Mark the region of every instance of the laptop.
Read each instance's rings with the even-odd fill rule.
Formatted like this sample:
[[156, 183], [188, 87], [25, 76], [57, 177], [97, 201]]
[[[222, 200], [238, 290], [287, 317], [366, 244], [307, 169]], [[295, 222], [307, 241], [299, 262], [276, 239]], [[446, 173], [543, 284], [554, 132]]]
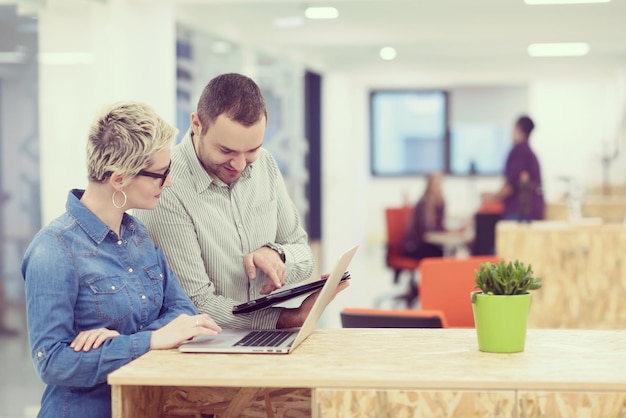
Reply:
[[201, 336], [179, 346], [179, 351], [183, 352], [200, 353], [269, 353], [288, 354], [297, 348], [313, 331], [324, 310], [329, 303], [342, 277], [358, 248], [356, 245], [340, 257], [323, 286], [317, 299], [303, 324], [300, 328], [290, 329], [257, 330], [235, 329], [224, 329], [219, 335], [210, 337]]

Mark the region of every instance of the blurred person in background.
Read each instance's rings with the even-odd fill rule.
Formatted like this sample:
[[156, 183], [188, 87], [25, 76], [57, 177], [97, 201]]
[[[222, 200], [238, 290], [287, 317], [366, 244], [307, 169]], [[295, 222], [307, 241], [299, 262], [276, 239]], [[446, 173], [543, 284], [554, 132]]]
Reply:
[[541, 172], [539, 162], [529, 143], [530, 135], [536, 126], [530, 117], [523, 115], [516, 120], [513, 131], [513, 146], [508, 155], [504, 171], [505, 181], [503, 185], [497, 193], [483, 195], [483, 199], [487, 201], [495, 199], [503, 201], [503, 207], [502, 219], [523, 221], [540, 220], [544, 218], [545, 203], [543, 198]]
[[442, 257], [444, 252], [442, 245], [429, 242], [425, 239], [428, 232], [436, 232], [445, 231], [444, 225], [445, 211], [445, 204], [441, 187], [442, 177], [440, 173], [432, 173], [427, 176], [427, 183], [425, 191], [415, 206], [409, 220], [404, 240], [404, 254], [419, 260], [428, 257]]

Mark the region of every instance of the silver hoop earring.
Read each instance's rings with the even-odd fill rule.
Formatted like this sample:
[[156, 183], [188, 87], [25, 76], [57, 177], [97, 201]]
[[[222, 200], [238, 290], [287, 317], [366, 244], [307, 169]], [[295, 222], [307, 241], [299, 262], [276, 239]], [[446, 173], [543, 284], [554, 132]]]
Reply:
[[[116, 190], [112, 195], [112, 203], [115, 208], [120, 209], [124, 207], [126, 205], [127, 201], [127, 196], [123, 190]], [[123, 203], [120, 205], [118, 205], [117, 206], [115, 197], [117, 193], [121, 193], [123, 196]]]

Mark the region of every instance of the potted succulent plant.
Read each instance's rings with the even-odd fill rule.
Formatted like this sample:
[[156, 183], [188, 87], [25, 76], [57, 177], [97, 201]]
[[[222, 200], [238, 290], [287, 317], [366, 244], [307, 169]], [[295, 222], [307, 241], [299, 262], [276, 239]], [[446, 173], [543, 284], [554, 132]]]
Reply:
[[531, 265], [524, 265], [521, 261], [507, 262], [502, 260], [497, 264], [483, 262], [475, 272], [475, 288], [480, 290], [471, 293], [474, 317], [478, 340], [478, 346], [481, 351], [507, 353], [524, 351], [528, 318], [531, 302], [531, 291], [541, 288], [541, 278], [534, 276]]

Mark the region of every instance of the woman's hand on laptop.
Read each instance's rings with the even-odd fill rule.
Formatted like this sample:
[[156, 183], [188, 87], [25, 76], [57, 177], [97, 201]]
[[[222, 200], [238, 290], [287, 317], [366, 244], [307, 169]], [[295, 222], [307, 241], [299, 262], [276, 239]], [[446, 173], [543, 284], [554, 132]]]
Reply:
[[200, 335], [209, 336], [215, 336], [223, 330], [206, 314], [202, 314], [194, 315], [182, 314], [161, 328], [152, 332], [150, 343], [150, 349], [166, 349], [178, 347], [182, 343]]

